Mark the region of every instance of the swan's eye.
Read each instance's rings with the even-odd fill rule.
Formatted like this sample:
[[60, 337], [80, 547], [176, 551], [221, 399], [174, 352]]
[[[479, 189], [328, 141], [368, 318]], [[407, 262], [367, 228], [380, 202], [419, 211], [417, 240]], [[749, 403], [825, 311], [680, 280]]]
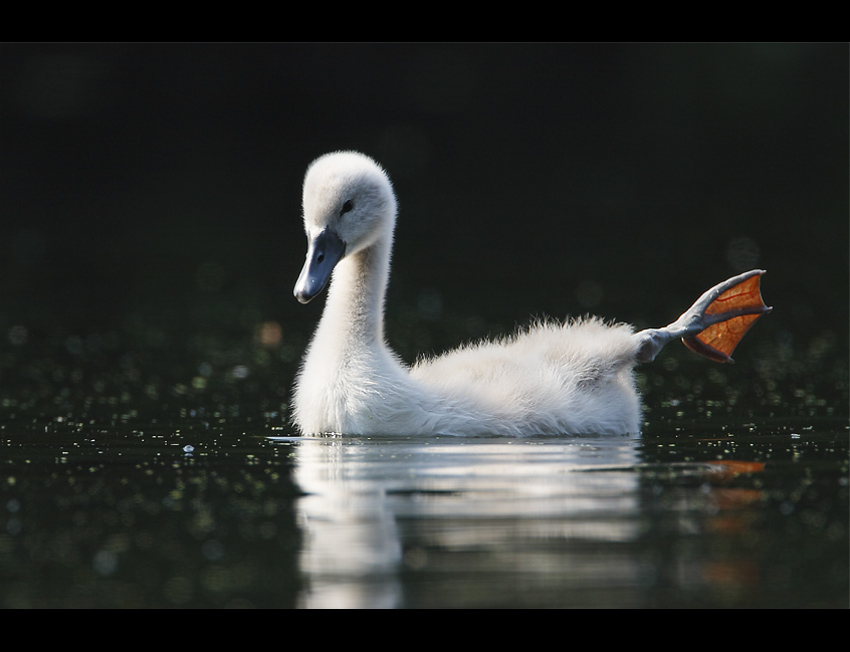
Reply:
[[340, 216], [341, 215], [350, 211], [353, 209], [353, 204], [352, 200], [346, 200], [344, 203], [340, 212]]

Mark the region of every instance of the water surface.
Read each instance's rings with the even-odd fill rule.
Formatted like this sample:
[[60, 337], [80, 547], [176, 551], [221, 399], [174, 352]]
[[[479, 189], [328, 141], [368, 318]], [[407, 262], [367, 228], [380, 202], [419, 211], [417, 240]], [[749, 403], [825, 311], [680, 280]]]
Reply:
[[0, 602], [11, 607], [847, 607], [848, 482], [846, 425], [824, 418], [802, 427], [741, 425], [738, 429], [684, 426], [634, 437], [494, 438], [411, 437], [295, 437], [279, 426], [239, 427], [196, 420], [179, 429], [170, 424], [100, 428], [68, 422], [4, 424], [0, 497], [4, 529], [0, 533]]
[[[643, 432], [632, 436], [600, 437], [454, 438], [400, 434], [392, 437], [298, 437], [287, 422], [289, 389], [303, 341], [193, 337], [185, 349], [160, 345], [152, 330], [138, 340], [101, 336], [45, 335], [12, 327], [0, 360], [0, 605], [9, 608], [54, 607], [842, 607], [848, 607], [848, 383], [846, 359], [834, 338], [821, 337], [802, 350], [756, 338], [736, 366], [709, 365], [676, 346], [637, 375], [645, 403]], [[411, 336], [409, 349], [424, 348]]]

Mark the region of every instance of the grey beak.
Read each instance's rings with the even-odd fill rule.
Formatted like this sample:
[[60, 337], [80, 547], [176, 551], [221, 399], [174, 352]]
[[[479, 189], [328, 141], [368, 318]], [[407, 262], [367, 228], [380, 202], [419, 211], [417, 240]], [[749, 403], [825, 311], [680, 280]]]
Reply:
[[306, 304], [322, 292], [329, 280], [334, 267], [345, 254], [346, 244], [334, 230], [327, 228], [309, 243], [306, 260], [294, 288], [294, 295], [300, 303]]

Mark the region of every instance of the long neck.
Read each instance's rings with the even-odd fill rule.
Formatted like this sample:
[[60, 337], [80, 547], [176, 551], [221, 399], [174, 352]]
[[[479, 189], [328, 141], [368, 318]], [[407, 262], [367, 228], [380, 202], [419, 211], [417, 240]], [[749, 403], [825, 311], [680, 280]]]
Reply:
[[386, 237], [380, 238], [372, 245], [341, 260], [334, 271], [327, 301], [322, 318], [322, 326], [335, 328], [338, 337], [341, 332], [349, 344], [362, 345], [384, 344], [384, 302], [388, 283], [392, 237], [391, 233]]

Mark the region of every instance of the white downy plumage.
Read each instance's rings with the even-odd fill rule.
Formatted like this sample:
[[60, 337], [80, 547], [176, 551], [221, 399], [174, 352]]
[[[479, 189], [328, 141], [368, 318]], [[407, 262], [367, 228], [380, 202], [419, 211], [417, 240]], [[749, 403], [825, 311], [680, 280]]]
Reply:
[[710, 300], [744, 278], [763, 273], [758, 269], [722, 283], [703, 295], [688, 312], [668, 327], [634, 333], [629, 325], [604, 323], [598, 319], [537, 323], [509, 338], [463, 346], [432, 359], [422, 359], [410, 367], [403, 364], [385, 343], [383, 321], [397, 203], [388, 175], [370, 157], [354, 152], [337, 152], [317, 158], [307, 169], [303, 191], [304, 226], [308, 239], [307, 258], [293, 294], [304, 304], [320, 293], [330, 280], [326, 305], [297, 377], [294, 393], [293, 421], [302, 433], [383, 434], [507, 435], [562, 434], [625, 434], [639, 431], [641, 408], [633, 377], [634, 363], [649, 361], [672, 339], [697, 333], [722, 318], [703, 314]]

